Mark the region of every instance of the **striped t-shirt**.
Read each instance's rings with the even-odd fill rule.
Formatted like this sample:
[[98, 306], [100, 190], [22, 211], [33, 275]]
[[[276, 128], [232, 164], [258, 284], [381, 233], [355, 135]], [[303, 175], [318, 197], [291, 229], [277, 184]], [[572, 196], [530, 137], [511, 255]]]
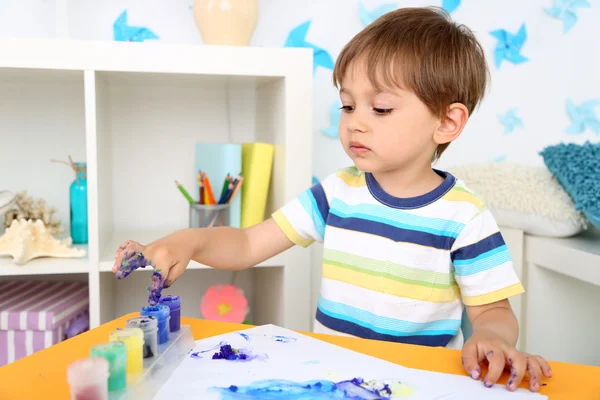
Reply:
[[305, 191], [273, 214], [273, 218], [291, 241], [305, 247], [316, 241], [323, 243], [322, 278], [314, 331], [318, 332], [405, 343], [433, 346], [461, 347], [463, 339], [460, 327], [464, 305], [481, 305], [498, 301], [523, 292], [523, 287], [515, 273], [509, 252], [493, 216], [479, 197], [466, 187], [464, 183], [447, 172], [435, 171], [445, 180], [436, 189], [423, 195], [410, 198], [397, 198], [385, 192], [370, 173], [363, 173], [354, 166], [338, 171]]

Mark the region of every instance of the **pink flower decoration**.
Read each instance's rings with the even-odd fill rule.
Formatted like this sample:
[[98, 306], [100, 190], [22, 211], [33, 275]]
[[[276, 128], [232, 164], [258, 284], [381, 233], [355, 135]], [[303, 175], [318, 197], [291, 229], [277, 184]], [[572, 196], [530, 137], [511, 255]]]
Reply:
[[248, 302], [242, 290], [232, 285], [226, 285], [220, 284], [209, 287], [202, 298], [200, 306], [202, 315], [205, 319], [228, 322], [241, 323], [243, 322], [249, 310], [248, 306]]

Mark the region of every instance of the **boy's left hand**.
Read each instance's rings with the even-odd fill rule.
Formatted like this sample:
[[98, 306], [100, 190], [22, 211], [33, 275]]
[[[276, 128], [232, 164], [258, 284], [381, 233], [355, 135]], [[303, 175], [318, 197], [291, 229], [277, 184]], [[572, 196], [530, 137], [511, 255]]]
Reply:
[[488, 365], [488, 371], [483, 382], [486, 387], [492, 387], [499, 379], [505, 368], [511, 372], [506, 388], [511, 391], [516, 390], [524, 377], [528, 375], [530, 391], [539, 392], [542, 376], [548, 377], [552, 376], [550, 367], [546, 360], [539, 356], [521, 352], [493, 332], [486, 330], [477, 330], [464, 345], [462, 351], [462, 363], [468, 374], [474, 379], [478, 380], [482, 378], [480, 363], [487, 361]]

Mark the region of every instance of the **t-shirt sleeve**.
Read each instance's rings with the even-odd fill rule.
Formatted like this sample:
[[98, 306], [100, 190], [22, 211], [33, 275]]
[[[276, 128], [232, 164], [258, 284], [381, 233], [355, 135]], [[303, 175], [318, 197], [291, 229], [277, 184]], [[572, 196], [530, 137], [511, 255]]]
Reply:
[[451, 249], [451, 257], [454, 269], [454, 276], [460, 288], [464, 305], [474, 306], [488, 304], [523, 293], [524, 289], [514, 269], [511, 256], [497, 224], [491, 212], [486, 207], [472, 218], [463, 229]]
[[315, 184], [295, 198], [273, 213], [272, 217], [288, 238], [294, 243], [303, 247], [307, 247], [316, 241], [323, 242], [326, 222], [329, 211], [329, 200], [331, 196], [335, 177], [331, 175], [321, 182]]

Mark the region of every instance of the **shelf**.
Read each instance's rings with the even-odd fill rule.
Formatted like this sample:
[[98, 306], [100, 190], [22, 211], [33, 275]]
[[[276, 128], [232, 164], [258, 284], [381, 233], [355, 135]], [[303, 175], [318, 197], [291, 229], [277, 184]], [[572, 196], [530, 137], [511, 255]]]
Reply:
[[47, 257], [34, 259], [25, 264], [20, 266], [15, 264], [12, 257], [4, 256], [0, 258], [0, 276], [38, 275], [67, 274], [88, 273], [90, 270], [87, 254], [87, 245], [74, 245], [74, 247], [86, 250], [86, 256], [79, 258], [59, 258]]
[[[134, 240], [143, 245], [147, 244], [171, 233], [170, 231], [149, 231], [145, 230], [143, 231], [121, 232], [112, 236], [107, 245], [102, 252], [99, 267], [99, 272], [112, 272], [112, 268], [114, 263], [114, 257], [117, 249], [125, 240]], [[285, 257], [282, 253], [254, 267], [283, 267], [285, 264]], [[210, 267], [193, 261], [192, 260], [186, 269], [213, 269]], [[136, 271], [147, 271], [150, 269], [139, 269]]]
[[527, 262], [532, 263], [540, 267], [596, 285], [600, 286], [600, 232], [595, 229], [591, 229], [581, 234], [568, 238], [550, 238], [526, 235], [525, 238], [525, 252]]

